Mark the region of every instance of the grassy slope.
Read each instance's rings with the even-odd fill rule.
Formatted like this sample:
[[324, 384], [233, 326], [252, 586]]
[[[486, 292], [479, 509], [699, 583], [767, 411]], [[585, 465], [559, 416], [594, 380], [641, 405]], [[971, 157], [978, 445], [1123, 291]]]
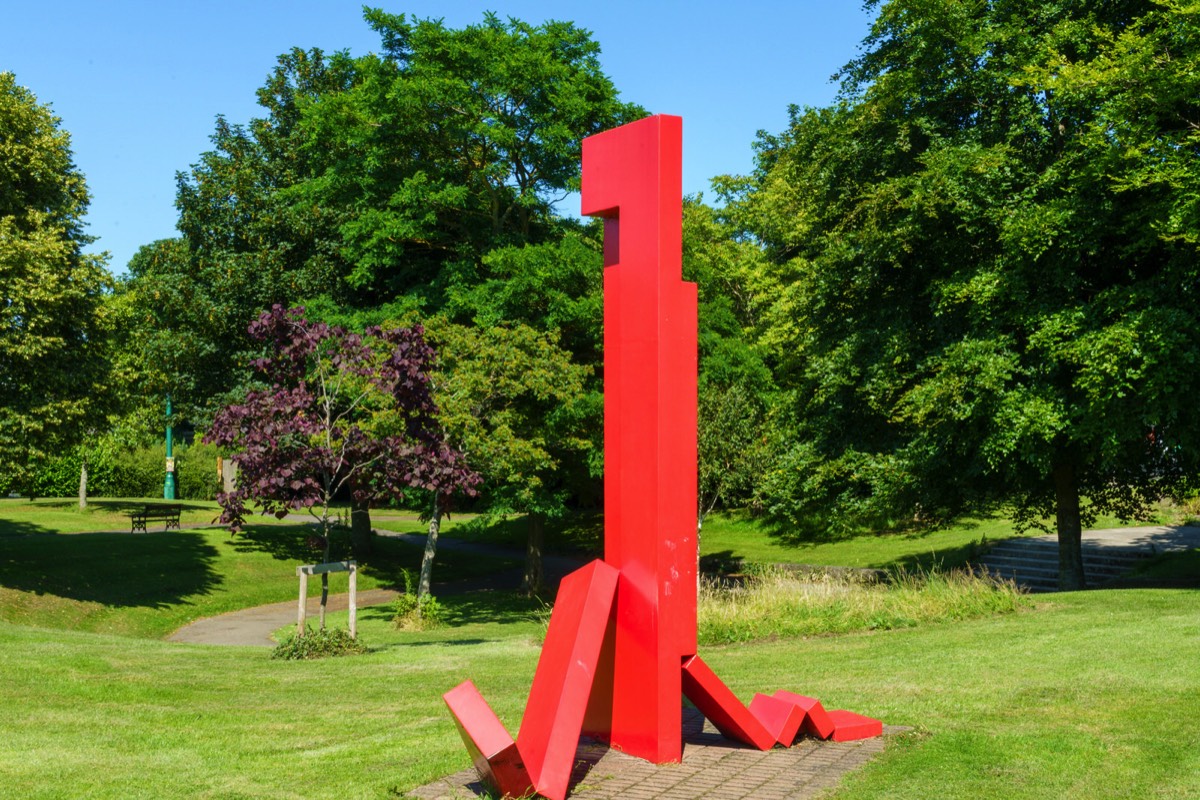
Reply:
[[[389, 797], [469, 764], [439, 694], [469, 676], [515, 732], [538, 654], [530, 605], [505, 595], [448, 599], [457, 627], [412, 635], [390, 630], [387, 609], [365, 610], [360, 622], [364, 639], [379, 650], [354, 659], [304, 663], [270, 662], [263, 650], [174, 645], [150, 640], [0, 624], [0, 798], [254, 798]], [[1058, 595], [1034, 612], [892, 632], [704, 648], [705, 657], [743, 699], [755, 691], [785, 688], [819, 696], [832, 707], [845, 707], [917, 728], [843, 788], [842, 798], [1200, 797], [1200, 738], [1193, 722], [1200, 709], [1200, 634], [1193, 589], [1135, 589]], [[146, 535], [0, 535], [0, 617], [38, 623], [157, 636], [188, 618], [293, 595], [295, 563], [313, 559], [302, 549], [303, 527], [266, 528], [238, 546], [219, 530]], [[979, 527], [943, 539], [883, 537], [788, 549], [793, 559], [755, 558], [752, 552], [772, 552], [773, 539], [706, 524], [706, 551], [725, 540], [748, 558], [875, 565], [906, 558], [906, 549], [941, 551], [965, 545], [987, 532]], [[417, 550], [400, 547], [363, 580], [394, 578], [401, 563], [416, 564]], [[1149, 567], [1161, 580], [1196, 569], [1195, 553]], [[439, 570], [465, 574], [497, 566], [446, 559]]]
[[[537, 658], [534, 623], [513, 607], [494, 622], [420, 634], [391, 632], [383, 612], [364, 613], [363, 637], [381, 649], [365, 657], [318, 662], [272, 663], [261, 650], [180, 645], [0, 625], [0, 703], [7, 711], [0, 719], [0, 797], [189, 798], [382, 798], [469, 765], [439, 694], [470, 676], [514, 731]], [[742, 698], [764, 689], [787, 688], [918, 730], [898, 741], [840, 791], [843, 798], [1194, 797], [1200, 795], [1200, 738], [1193, 722], [1200, 708], [1200, 639], [1193, 591], [1124, 589], [1059, 596], [1036, 611], [967, 622], [872, 634], [704, 649], [705, 658]]]
[[[232, 540], [224, 530], [200, 529], [132, 535], [99, 533], [70, 535], [44, 533], [0, 535], [0, 621], [144, 637], [161, 637], [196, 619], [256, 605], [292, 600], [298, 587], [295, 566], [320, 560], [319, 553], [308, 548], [304, 539], [313, 531], [305, 526], [252, 526], [246, 535]], [[375, 557], [363, 562], [358, 585], [363, 589], [404, 584], [399, 571], [419, 567], [421, 552], [418, 546], [394, 540], [380, 539]], [[438, 557], [438, 577], [447, 579], [486, 574], [498, 568], [515, 566], [517, 561], [480, 560], [448, 552]], [[332, 576], [331, 591], [346, 591], [345, 576]], [[310, 593], [319, 594], [319, 581], [310, 581]], [[335, 559], [348, 555], [344, 552], [335, 552]]]

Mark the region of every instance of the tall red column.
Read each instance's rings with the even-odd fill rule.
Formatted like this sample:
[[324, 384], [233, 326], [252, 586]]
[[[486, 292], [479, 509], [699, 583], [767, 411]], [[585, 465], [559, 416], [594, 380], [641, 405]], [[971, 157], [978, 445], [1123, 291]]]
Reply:
[[815, 699], [786, 692], [757, 696], [748, 709], [696, 653], [697, 509], [697, 287], [681, 279], [681, 119], [657, 115], [588, 138], [583, 141], [583, 214], [604, 217], [605, 557], [570, 574], [560, 587], [517, 741], [513, 741], [470, 680], [443, 695], [482, 779], [505, 797], [519, 797], [534, 791], [551, 800], [565, 800], [580, 732], [607, 739], [613, 747], [657, 763], [682, 760], [681, 694], [685, 694], [726, 736], [761, 749], [790, 744], [800, 729], [841, 740], [880, 735], [881, 722], [843, 711], [826, 712]]
[[[657, 763], [681, 760], [681, 661], [696, 652], [696, 496], [697, 286], [681, 279], [681, 118], [656, 115], [583, 140], [582, 213], [605, 218], [604, 289], [605, 561], [619, 570], [614, 635], [611, 646], [610, 742], [614, 747]], [[592, 733], [604, 725], [593, 714], [588, 719]]]

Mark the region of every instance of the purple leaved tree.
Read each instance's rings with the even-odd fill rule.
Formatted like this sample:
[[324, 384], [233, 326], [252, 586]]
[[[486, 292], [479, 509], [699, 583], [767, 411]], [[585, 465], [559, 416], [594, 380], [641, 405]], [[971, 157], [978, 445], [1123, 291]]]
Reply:
[[[306, 509], [320, 522], [326, 563], [330, 560], [330, 505], [336, 496], [349, 494], [358, 508], [385, 500], [402, 498], [406, 489], [421, 488], [443, 498], [458, 492], [474, 494], [479, 477], [466, 466], [460, 453], [446, 444], [437, 425], [427, 374], [434, 356], [420, 326], [385, 330], [371, 326], [360, 336], [340, 328], [306, 320], [303, 308], [285, 309], [277, 304], [251, 324], [248, 332], [274, 354], [251, 362], [269, 388], [249, 391], [243, 402], [221, 408], [204, 440], [236, 453], [238, 483], [235, 491], [218, 495], [223, 521], [235, 533], [243, 527], [247, 500], [261, 505], [263, 513], [282, 517], [292, 510]], [[324, 628], [329, 576], [323, 573], [320, 624]]]

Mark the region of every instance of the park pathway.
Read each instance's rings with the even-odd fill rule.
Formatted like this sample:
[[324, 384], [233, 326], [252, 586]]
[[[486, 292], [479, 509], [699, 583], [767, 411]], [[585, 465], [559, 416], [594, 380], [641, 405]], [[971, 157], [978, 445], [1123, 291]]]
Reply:
[[[296, 622], [298, 601], [291, 600], [241, 610], [195, 621], [179, 629], [168, 637], [168, 641], [201, 644], [272, 647], [277, 643], [270, 637], [273, 632]], [[486, 577], [434, 584], [437, 595], [460, 594], [492, 590], [501, 587], [515, 588], [520, 584], [522, 568], [502, 570]], [[470, 542], [443, 536], [438, 539], [439, 552], [464, 552], [487, 558], [524, 559], [523, 551], [487, 544]], [[547, 555], [542, 559], [546, 585], [555, 586], [564, 576], [584, 563], [582, 559]], [[399, 592], [392, 589], [374, 589], [357, 592], [357, 604], [360, 609], [393, 601]], [[426, 537], [420, 534], [399, 533], [376, 529], [375, 533], [380, 536], [399, 539], [423, 548]], [[329, 595], [327, 610], [339, 611], [348, 609], [348, 593]], [[311, 618], [319, 612], [319, 597], [309, 597], [306, 614]]]
[[[169, 641], [224, 645], [275, 646], [270, 634], [296, 620], [296, 601], [287, 601], [228, 613], [190, 623], [168, 637]], [[1088, 550], [1106, 552], [1116, 557], [1132, 554], [1135, 559], [1160, 553], [1200, 547], [1200, 526], [1155, 526], [1098, 530], [1084, 532], [1084, 545]], [[1018, 558], [1046, 562], [1048, 568], [1056, 570], [1056, 536], [1050, 535], [1004, 540], [993, 551], [997, 556], [1015, 551]], [[515, 587], [520, 583], [521, 569], [501, 570], [487, 577], [435, 584], [439, 595], [493, 590], [499, 587]], [[439, 552], [461, 552], [486, 557], [522, 560], [524, 552], [511, 548], [444, 537], [439, 538]], [[548, 585], [556, 585], [561, 578], [584, 563], [582, 558], [546, 555], [544, 559], [545, 580]], [[1028, 573], [1029, 565], [1000, 561], [994, 569], [995, 573], [1030, 585], [1036, 573]], [[391, 602], [398, 592], [390, 589], [376, 589], [358, 592], [359, 608]], [[404, 540], [423, 548], [426, 536], [420, 534], [402, 533], [376, 529], [377, 535]], [[328, 609], [346, 610], [347, 594], [330, 595]], [[318, 613], [318, 598], [309, 598], [308, 612], [310, 616]]]
[[[1125, 576], [1146, 559], [1165, 552], [1176, 552], [1200, 547], [1200, 526], [1145, 526], [1085, 531], [1082, 536], [1082, 550], [1085, 575], [1089, 587], [1100, 587]], [[999, 541], [978, 561], [979, 565], [996, 577], [1012, 580], [1032, 592], [1052, 592], [1058, 589], [1058, 546], [1056, 534], [1031, 537], [1017, 537]]]

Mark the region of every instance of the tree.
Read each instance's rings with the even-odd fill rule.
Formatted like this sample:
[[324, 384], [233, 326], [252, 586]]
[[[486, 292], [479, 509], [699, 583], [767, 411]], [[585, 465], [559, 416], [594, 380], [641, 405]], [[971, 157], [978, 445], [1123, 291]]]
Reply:
[[85, 234], [83, 218], [90, 200], [84, 179], [72, 160], [69, 134], [61, 128], [61, 122], [8, 72], [0, 72], [0, 492], [26, 481], [32, 468], [67, 441], [76, 428], [101, 412], [108, 370], [107, 325], [102, 298], [112, 281], [104, 267], [104, 257], [86, 254], [83, 249], [94, 240]]
[[739, 234], [729, 219], [697, 198], [685, 198], [683, 222], [683, 275], [698, 286], [698, 492], [697, 525], [700, 530], [706, 517], [718, 504], [726, 508], [743, 507], [752, 501], [758, 479], [770, 461], [771, 449], [766, 420], [777, 399], [777, 387], [762, 354], [763, 314], [777, 290], [767, 269], [761, 247]]
[[358, 289], [395, 294], [416, 291], [436, 306], [447, 287], [477, 280], [481, 256], [494, 248], [555, 239], [563, 224], [554, 216], [553, 203], [578, 186], [582, 138], [645, 115], [643, 108], [618, 101], [616, 89], [599, 66], [599, 47], [587, 32], [566, 21], [535, 25], [486, 13], [482, 24], [448, 30], [440, 20], [416, 20], [370, 8], [364, 16], [383, 40], [382, 54], [355, 61], [360, 79], [349, 93], [307, 105], [304, 119], [309, 151], [326, 153], [323, 171], [295, 191], [300, 201], [348, 210], [339, 230], [353, 267], [347, 281]]
[[[305, 319], [302, 307], [286, 310], [277, 305], [251, 325], [250, 335], [276, 355], [256, 359], [254, 365], [270, 387], [249, 391], [244, 401], [219, 410], [205, 439], [234, 452], [239, 466], [237, 489], [217, 496], [223, 508], [221, 520], [237, 532], [243, 524], [247, 499], [261, 503], [264, 512], [282, 516], [294, 509], [307, 508], [321, 524], [326, 562], [330, 557], [330, 503], [344, 491], [360, 503], [401, 498], [406, 489], [417, 487], [440, 493], [462, 490], [473, 494], [477, 476], [463, 465], [461, 456], [441, 439], [434, 420], [436, 409], [430, 392], [428, 370], [434, 355], [419, 327], [385, 330], [369, 327], [362, 336]], [[323, 574], [321, 606], [322, 628], [329, 581]]]
[[401, 301], [426, 316], [442, 311], [453, 293], [491, 279], [486, 255], [495, 249], [556, 241], [579, 225], [556, 216], [552, 205], [578, 185], [581, 138], [645, 114], [638, 106], [624, 103], [598, 63], [599, 48], [587, 32], [561, 21], [537, 25], [487, 16], [481, 24], [453, 30], [434, 20], [419, 21], [368, 9], [365, 20], [381, 35], [381, 53], [352, 58], [348, 54], [296, 49], [284, 54], [257, 96], [266, 113], [241, 126], [218, 117], [212, 149], [176, 181], [182, 244], [167, 260], [147, 253], [129, 287], [148, 309], [163, 291], [189, 296], [191, 303], [172, 311], [168, 331], [191, 337], [189, 345], [201, 358], [183, 361], [179, 384], [198, 388], [199, 397], [178, 392], [184, 410], [205, 418], [222, 391], [237, 385], [242, 353], [250, 347], [245, 328], [263, 308], [328, 298], [341, 309], [367, 309]]
[[877, 526], [901, 520], [933, 521], [1015, 499], [1025, 524], [1054, 515], [1060, 544], [1060, 586], [1083, 587], [1080, 530], [1098, 511], [1134, 516], [1164, 492], [1177, 491], [1200, 465], [1200, 419], [1188, 407], [1200, 384], [1194, 364], [1200, 351], [1197, 296], [1200, 193], [1200, 8], [1187, 2], [1138, 0], [1100, 4], [875, 0], [878, 16], [859, 56], [844, 69], [840, 101], [829, 109], [794, 109], [786, 132], [760, 138], [755, 187], [738, 201], [750, 232], [765, 244], [783, 286], [771, 337], [780, 344], [774, 366], [778, 381], [795, 391], [796, 441], [775, 484], [794, 493], [773, 499], [774, 512], [801, 524], [822, 516]]
[[[583, 388], [591, 368], [573, 363], [570, 354], [556, 345], [557, 333], [543, 333], [523, 324], [478, 328], [442, 322], [431, 327], [431, 338], [437, 343], [440, 358], [434, 377], [440, 424], [447, 440], [462, 452], [468, 464], [482, 475], [481, 493], [491, 515], [525, 513], [529, 527], [524, 590], [535, 594], [543, 587], [542, 558], [546, 520], [563, 516], [572, 487], [567, 462], [579, 463], [578, 454], [594, 447], [585, 423], [592, 418], [598, 399]], [[435, 500], [429, 543], [435, 543], [442, 506]], [[432, 549], [427, 549], [421, 577], [422, 590], [427, 592]]]

